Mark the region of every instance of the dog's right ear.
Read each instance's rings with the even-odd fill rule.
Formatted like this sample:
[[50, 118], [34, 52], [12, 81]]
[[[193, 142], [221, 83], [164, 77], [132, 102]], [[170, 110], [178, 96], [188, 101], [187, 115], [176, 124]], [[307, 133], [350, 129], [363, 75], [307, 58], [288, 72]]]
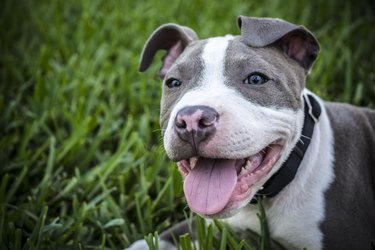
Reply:
[[147, 41], [143, 49], [141, 57], [139, 70], [143, 72], [149, 68], [155, 55], [158, 50], [166, 50], [167, 54], [163, 58], [163, 65], [159, 72], [159, 76], [163, 79], [167, 72], [178, 57], [179, 57], [186, 47], [189, 44], [193, 41], [198, 39], [196, 33], [191, 29], [187, 27], [174, 24], [166, 24], [161, 26], [153, 32]]
[[280, 19], [266, 18], [259, 18], [240, 16], [237, 20], [239, 28], [241, 29], [241, 36], [243, 37], [247, 44], [253, 47], [264, 47], [273, 44], [279, 44], [286, 55], [300, 64], [304, 68], [305, 68], [308, 72], [316, 59], [320, 49], [319, 44], [316, 38], [309, 30], [302, 26], [299, 26]]

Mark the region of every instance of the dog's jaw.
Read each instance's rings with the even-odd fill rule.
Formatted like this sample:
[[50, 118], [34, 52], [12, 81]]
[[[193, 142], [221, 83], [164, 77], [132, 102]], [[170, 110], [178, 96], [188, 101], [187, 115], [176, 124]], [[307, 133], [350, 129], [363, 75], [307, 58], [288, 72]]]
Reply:
[[[191, 209], [205, 217], [216, 218], [221, 218], [226, 217], [232, 214], [244, 205], [248, 203], [264, 182], [266, 176], [278, 162], [284, 150], [284, 140], [277, 140], [255, 154], [244, 159], [233, 160], [217, 159], [202, 159], [197, 157], [193, 157], [187, 160], [179, 161], [177, 164], [181, 173], [185, 180], [184, 187], [186, 198]], [[225, 170], [232, 168], [235, 179], [229, 189], [225, 190], [222, 185], [212, 184], [215, 183], [222, 184], [224, 180], [213, 180], [216, 178], [223, 178], [224, 174], [219, 172], [221, 171], [219, 166], [225, 164]], [[197, 176], [196, 172], [203, 171], [209, 170], [209, 176]], [[224, 194], [223, 190], [201, 189], [205, 185], [211, 185], [213, 188], [224, 189]], [[210, 163], [218, 165], [213, 167], [210, 171]]]

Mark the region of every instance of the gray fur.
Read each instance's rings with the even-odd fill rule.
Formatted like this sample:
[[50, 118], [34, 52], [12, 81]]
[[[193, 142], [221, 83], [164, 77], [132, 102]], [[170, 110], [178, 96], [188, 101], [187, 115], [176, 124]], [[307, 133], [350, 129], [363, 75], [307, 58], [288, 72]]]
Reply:
[[287, 55], [297, 61], [307, 70], [309, 70], [314, 62], [319, 52], [319, 45], [314, 35], [302, 26], [298, 26], [280, 19], [268, 18], [257, 18], [240, 16], [238, 19], [238, 25], [241, 30], [241, 35], [246, 44], [252, 47], [265, 47], [279, 41], [282, 48]]
[[[200, 56], [202, 52], [204, 46], [206, 42], [204, 41], [197, 41], [192, 43], [187, 47], [182, 55], [177, 59], [175, 64], [171, 68], [167, 74], [164, 80], [162, 88], [161, 108], [160, 115], [160, 122], [163, 132], [167, 126], [169, 117], [172, 110], [173, 106], [185, 93], [193, 88], [197, 87], [200, 81], [201, 75], [203, 71], [203, 64], [202, 60]], [[169, 78], [173, 78], [181, 80], [183, 84], [178, 88], [174, 89], [170, 89], [165, 85], [165, 81], [169, 79]]]
[[334, 137], [335, 161], [334, 165], [335, 179], [331, 186], [326, 193], [326, 218], [321, 227], [324, 234], [324, 244], [327, 249], [371, 249], [371, 241], [375, 239], [375, 126], [375, 112], [369, 109], [356, 107], [346, 104], [326, 103], [326, 108], [330, 119], [331, 125], [334, 129]]
[[292, 31], [301, 28], [294, 24], [289, 23], [283, 20], [271, 18], [259, 18], [240, 16], [237, 20], [239, 28], [241, 29], [241, 35], [247, 43], [249, 45], [253, 47], [264, 47], [271, 44], [275, 42], [283, 36], [288, 33]]
[[[282, 53], [278, 47], [256, 48], [250, 47], [244, 43], [242, 37], [238, 37], [230, 42], [227, 52], [225, 64], [225, 75], [228, 86], [236, 89], [247, 99], [262, 106], [280, 108], [287, 108], [295, 110], [301, 109], [302, 103], [300, 94], [303, 88], [306, 77], [306, 71], [295, 62]], [[254, 72], [261, 73], [269, 78], [267, 84], [250, 86], [244, 83], [245, 78]], [[281, 75], [279, 72], [283, 72]]]

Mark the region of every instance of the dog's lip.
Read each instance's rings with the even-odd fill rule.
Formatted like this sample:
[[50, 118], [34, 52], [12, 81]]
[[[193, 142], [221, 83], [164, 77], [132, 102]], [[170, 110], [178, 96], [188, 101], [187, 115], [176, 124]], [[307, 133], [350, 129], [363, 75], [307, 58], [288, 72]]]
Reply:
[[[246, 166], [248, 161], [253, 159], [255, 155], [261, 154], [266, 157], [272, 147], [277, 146], [284, 148], [285, 142], [285, 140], [280, 138], [270, 143], [265, 147], [248, 157], [238, 159], [234, 159], [232, 160], [236, 160], [236, 167], [237, 173], [239, 177], [246, 173]], [[178, 161], [177, 164], [179, 169], [181, 173], [184, 177], [188, 175], [191, 170], [195, 167], [197, 162], [200, 157], [201, 156], [194, 156], [190, 158]], [[257, 168], [250, 172], [252, 172], [258, 170], [258, 168]], [[214, 158], [220, 159], [220, 157], [216, 157]], [[261, 165], [265, 159], [263, 158]]]
[[232, 197], [229, 203], [233, 204], [246, 198], [250, 195], [251, 188], [265, 178], [270, 171], [271, 171], [278, 161], [284, 149], [284, 145], [285, 145], [284, 141], [279, 140], [272, 143], [268, 145], [266, 149], [264, 149], [262, 162], [259, 165], [259, 166], [253, 169], [249, 169], [246, 167], [250, 164], [246, 164], [245, 167], [242, 167], [238, 175], [237, 180], [237, 186], [233, 193], [232, 192]]
[[[250, 196], [256, 192], [253, 189], [254, 185], [260, 187], [259, 183], [264, 180], [264, 179], [277, 163], [285, 147], [285, 140], [281, 139], [277, 139], [258, 151], [257, 153], [245, 158], [240, 159], [236, 159], [235, 165], [237, 172], [237, 183], [229, 201], [225, 208], [217, 214], [204, 215], [202, 216], [214, 217], [221, 214], [226, 211], [239, 208], [246, 200], [251, 200]], [[177, 165], [184, 179], [194, 167], [199, 159], [198, 155], [188, 159], [179, 161]], [[255, 163], [250, 161], [259, 161]]]
[[[274, 148], [276, 147], [281, 150], [278, 151], [280, 154], [283, 150], [285, 143], [285, 141], [281, 139], [277, 139], [279, 140], [274, 141], [261, 150], [257, 153], [247, 158], [245, 158], [245, 164], [242, 165], [240, 169], [237, 169], [237, 171], [239, 178], [247, 174], [257, 173], [258, 171], [262, 171], [262, 170], [264, 166], [264, 162], [269, 161], [272, 156], [273, 156]], [[259, 156], [262, 159], [258, 167], [257, 167], [253, 169], [247, 169], [247, 165], [248, 167], [249, 165], [248, 161], [250, 161], [254, 160], [255, 156]], [[271, 165], [273, 166], [276, 162], [277, 160]]]

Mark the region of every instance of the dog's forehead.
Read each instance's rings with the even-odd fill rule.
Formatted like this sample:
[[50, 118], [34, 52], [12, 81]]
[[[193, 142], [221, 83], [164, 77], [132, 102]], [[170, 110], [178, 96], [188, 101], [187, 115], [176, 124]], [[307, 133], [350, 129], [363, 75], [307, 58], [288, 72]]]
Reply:
[[170, 76], [175, 77], [176, 74], [183, 79], [186, 78], [192, 79], [191, 78], [196, 77], [201, 74], [204, 68], [202, 59], [202, 55], [205, 45], [206, 47], [207, 41], [205, 40], [199, 40], [194, 42], [193, 42], [187, 46], [183, 53], [179, 56], [174, 64], [171, 68], [167, 75], [166, 79]]
[[[166, 80], [170, 78], [176, 78], [180, 80], [184, 83], [179, 92], [183, 94], [188, 91], [194, 89], [199, 86], [202, 87], [216, 87], [212, 85], [220, 85], [224, 83], [224, 64], [229, 41], [233, 39], [233, 36], [228, 36], [222, 37], [216, 37], [203, 40], [199, 40], [191, 43], [184, 51], [171, 68], [165, 79]], [[175, 94], [172, 99], [179, 100]]]
[[[303, 87], [304, 79], [304, 71], [295, 63], [287, 59], [277, 47], [271, 46], [260, 48], [250, 47], [244, 43], [241, 36], [234, 36], [229, 35], [222, 37], [216, 37], [205, 40], [198, 41], [189, 46], [183, 54], [177, 61], [176, 66], [183, 79], [190, 79], [188, 89], [193, 89], [199, 85], [204, 90], [215, 88], [220, 89], [226, 88], [235, 89], [238, 94], [242, 95], [245, 99], [263, 106], [289, 108], [295, 110], [301, 108], [300, 95]], [[251, 86], [244, 84], [244, 80], [252, 73], [262, 73], [273, 81], [270, 81], [263, 86]]]

